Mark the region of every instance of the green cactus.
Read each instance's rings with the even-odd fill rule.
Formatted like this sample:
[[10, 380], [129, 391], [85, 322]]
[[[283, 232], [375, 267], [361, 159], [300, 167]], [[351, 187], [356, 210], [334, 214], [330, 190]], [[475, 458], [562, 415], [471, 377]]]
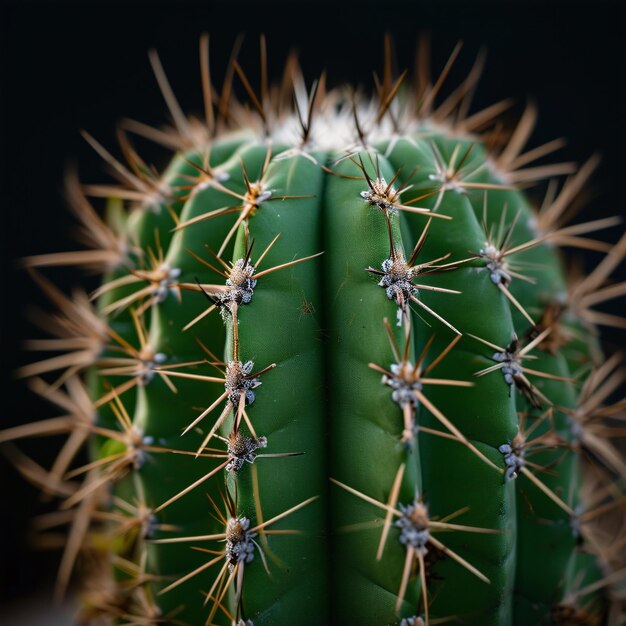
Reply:
[[[133, 129], [176, 149], [171, 165], [159, 177], [121, 133], [125, 166], [87, 134], [86, 139], [115, 171], [120, 185], [82, 187], [70, 176], [70, 199], [88, 237], [89, 250], [27, 258], [29, 268], [78, 263], [103, 271], [105, 279], [93, 297], [65, 295], [32, 270], [57, 308], [49, 328], [55, 337], [34, 347], [61, 353], [20, 369], [36, 391], [63, 409], [66, 417], [3, 431], [0, 441], [35, 435], [69, 434], [52, 470], [34, 469], [15, 451], [15, 463], [47, 492], [60, 497], [70, 528], [59, 576], [59, 593], [67, 584], [79, 550], [91, 555], [92, 573], [83, 594], [80, 623], [405, 626], [451, 622], [480, 625], [603, 624], [622, 574], [619, 550], [608, 549], [604, 526], [620, 517], [626, 465], [611, 442], [611, 420], [624, 406], [609, 399], [622, 379], [619, 356], [603, 359], [594, 327], [619, 321], [591, 308], [624, 292], [624, 285], [604, 286], [626, 251], [626, 236], [613, 248], [584, 235], [617, 224], [613, 218], [565, 227], [562, 218], [596, 165], [595, 157], [574, 174], [568, 164], [523, 169], [552, 145], [522, 153], [536, 114], [529, 107], [505, 144], [489, 131], [504, 104], [467, 116], [476, 74], [436, 107], [440, 82], [423, 78], [412, 92], [387, 67], [372, 101], [326, 87], [323, 76], [307, 94], [295, 65], [289, 64], [282, 90], [262, 85], [258, 96], [235, 61], [220, 95], [210, 82], [206, 39], [201, 40], [206, 120], [188, 118], [180, 111], [156, 54], [150, 57], [176, 127], [163, 131], [135, 125]], [[590, 277], [568, 282], [558, 246], [590, 248], [608, 253]], [[556, 195], [553, 183], [539, 212], [519, 187], [560, 174], [572, 174]], [[238, 73], [253, 105], [249, 108], [233, 100], [231, 81]], [[102, 221], [86, 196], [107, 198], [107, 222]], [[73, 459], [85, 444], [92, 459], [83, 465]]]

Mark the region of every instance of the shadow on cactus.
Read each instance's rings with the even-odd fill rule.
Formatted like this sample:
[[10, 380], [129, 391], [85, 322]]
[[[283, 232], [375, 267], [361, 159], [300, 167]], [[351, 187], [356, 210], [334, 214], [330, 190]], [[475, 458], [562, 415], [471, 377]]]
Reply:
[[[85, 249], [26, 258], [25, 263], [56, 309], [45, 323], [51, 338], [30, 343], [43, 357], [19, 370], [37, 393], [59, 407], [60, 417], [3, 431], [0, 440], [67, 434], [52, 468], [43, 468], [10, 445], [5, 448], [21, 472], [60, 502], [60, 512], [39, 522], [42, 532], [69, 527], [56, 590], [62, 597], [81, 553], [90, 566], [80, 600], [78, 623], [264, 626], [333, 624], [375, 626], [457, 623], [481, 625], [619, 624], [626, 574], [624, 520], [626, 465], [616, 446], [626, 403], [613, 398], [626, 377], [619, 355], [602, 357], [597, 326], [626, 327], [626, 321], [602, 312], [602, 302], [626, 294], [626, 285], [610, 283], [610, 275], [626, 254], [626, 235], [613, 247], [588, 236], [621, 222], [613, 217], [567, 226], [572, 206], [598, 162], [594, 156], [577, 171], [570, 163], [532, 165], [562, 145], [557, 141], [525, 151], [537, 114], [530, 105], [510, 131], [498, 121], [508, 101], [471, 113], [471, 100], [483, 65], [481, 56], [465, 81], [442, 97], [441, 88], [461, 48], [456, 48], [437, 79], [432, 80], [425, 60], [416, 68], [415, 81], [393, 76], [389, 48], [372, 98], [348, 88], [328, 88], [324, 74], [307, 89], [294, 58], [288, 61], [281, 83], [267, 84], [265, 41], [261, 40], [261, 84], [253, 87], [233, 55], [221, 88], [210, 80], [207, 37], [200, 44], [205, 119], [184, 116], [155, 52], [150, 58], [174, 125], [161, 130], [128, 120], [120, 133], [121, 161], [88, 134], [84, 136], [113, 172], [115, 185], [80, 185], [74, 171], [68, 175], [68, 197], [83, 230]], [[95, 293], [67, 295], [42, 277], [40, 268], [69, 264], [99, 270], [105, 278]], [[606, 255], [590, 276], [568, 279], [559, 247], [594, 249]], [[137, 154], [127, 133], [136, 133], [174, 150], [170, 166], [161, 174]], [[547, 192], [539, 210], [521, 190], [547, 180]], [[106, 221], [86, 198], [106, 198]], [[234, 99], [235, 81], [242, 83], [246, 102]], [[87, 446], [91, 460], [79, 467], [78, 453]]]

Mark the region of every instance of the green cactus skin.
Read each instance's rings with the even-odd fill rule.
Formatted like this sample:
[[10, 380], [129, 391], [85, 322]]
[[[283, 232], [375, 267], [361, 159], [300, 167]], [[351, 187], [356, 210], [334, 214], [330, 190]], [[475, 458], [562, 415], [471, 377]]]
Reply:
[[[318, 86], [309, 97], [310, 117], [288, 112], [265, 137], [254, 115], [233, 104], [251, 128], [215, 130], [213, 112], [208, 118], [213, 140], [180, 150], [159, 180], [124, 142], [134, 171], [127, 170], [90, 136], [88, 140], [121, 174], [126, 186], [92, 189], [94, 195], [105, 196], [129, 246], [107, 270], [96, 308], [110, 330], [93, 362], [62, 375], [59, 385], [85, 374], [97, 413], [89, 442], [93, 464], [62, 478], [64, 507], [77, 510], [73, 532], [91, 516], [94, 530], [79, 533], [104, 563], [99, 570], [110, 582], [84, 595], [84, 623], [269, 626], [330, 624], [380, 626], [442, 623], [450, 619], [477, 626], [548, 625], [603, 623], [613, 562], [599, 547], [581, 512], [612, 501], [613, 492], [594, 504], [585, 499], [584, 437], [576, 427], [575, 411], [584, 405], [584, 384], [598, 372], [598, 346], [577, 300], [567, 300], [568, 285], [558, 251], [559, 228], [543, 232], [535, 209], [513, 182], [525, 179], [463, 121], [438, 120], [429, 95], [419, 105], [395, 89], [389, 76], [378, 102], [355, 104], [353, 144], [337, 138], [352, 121], [351, 103], [338, 95], [337, 121], [316, 102]], [[593, 471], [601, 469], [607, 486], [622, 471], [609, 450], [607, 458], [597, 450]], [[595, 278], [599, 288], [623, 253], [623, 240]], [[139, 205], [120, 221], [120, 202], [140, 197]], [[261, 118], [277, 115], [265, 100], [257, 103]], [[299, 116], [302, 138], [284, 139]], [[62, 582], [66, 582], [73, 555], [66, 551]], [[558, 302], [565, 303], [554, 320], [545, 317]], [[0, 434], [0, 441], [25, 435], [18, 430]], [[33, 258], [28, 265], [48, 265], [50, 260]], [[412, 107], [406, 133], [398, 130]]]

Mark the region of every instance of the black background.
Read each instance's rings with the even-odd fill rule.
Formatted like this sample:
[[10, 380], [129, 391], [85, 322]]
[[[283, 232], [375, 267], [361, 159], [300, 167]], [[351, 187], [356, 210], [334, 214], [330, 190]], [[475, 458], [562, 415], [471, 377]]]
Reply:
[[[262, 31], [268, 36], [270, 75], [277, 76], [289, 49], [297, 48], [309, 82], [327, 68], [331, 85], [346, 81], [371, 86], [372, 69], [381, 70], [384, 32], [393, 34], [399, 70], [412, 65], [418, 33], [431, 32], [433, 72], [440, 70], [458, 39], [466, 43], [449, 84], [453, 86], [465, 75], [481, 45], [488, 49], [487, 68], [475, 101], [476, 108], [510, 96], [518, 99], [518, 113], [529, 95], [539, 105], [540, 116], [531, 147], [563, 135], [570, 140], [560, 157], [580, 162], [597, 150], [604, 158], [591, 186], [592, 196], [584, 218], [626, 214], [624, 152], [626, 145], [625, 51], [626, 31], [624, 4], [616, 2], [555, 3], [501, 2], [434, 3], [258, 3], [253, 6], [238, 2], [102, 3], [11, 3], [0, 8], [0, 193], [2, 270], [0, 276], [1, 382], [0, 427], [54, 415], [52, 410], [28, 392], [25, 383], [13, 379], [11, 371], [30, 357], [21, 353], [20, 342], [36, 333], [24, 315], [30, 306], [47, 304], [25, 274], [15, 269], [15, 260], [23, 255], [72, 249], [72, 221], [65, 208], [62, 190], [63, 171], [70, 160], [78, 161], [82, 181], [107, 181], [101, 161], [78, 136], [82, 127], [113, 149], [115, 124], [126, 116], [154, 124], [165, 122], [168, 115], [147, 61], [147, 49], [156, 46], [184, 110], [201, 112], [198, 41], [201, 32], [210, 32], [213, 74], [218, 85], [234, 40], [238, 33], [247, 33], [240, 61], [253, 82], [258, 77], [257, 38]], [[32, 488], [0, 457], [0, 602], [12, 601], [50, 583], [57, 565], [56, 555], [31, 551], [28, 546], [28, 519], [46, 509]], [[51, 462], [56, 443], [50, 439], [21, 446], [45, 465]], [[48, 272], [56, 283], [67, 286], [84, 279], [70, 271]], [[146, 144], [145, 156], [162, 167], [168, 157], [163, 150]], [[610, 346], [624, 345], [623, 332], [606, 334]], [[586, 254], [583, 261], [592, 268], [598, 258]], [[602, 234], [611, 242], [620, 236], [617, 231]]]

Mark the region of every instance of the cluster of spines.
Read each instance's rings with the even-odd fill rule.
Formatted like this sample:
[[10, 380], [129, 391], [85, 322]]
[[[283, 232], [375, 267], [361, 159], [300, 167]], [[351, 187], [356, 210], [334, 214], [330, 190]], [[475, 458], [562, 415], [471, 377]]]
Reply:
[[[129, 471], [142, 465], [145, 451], [156, 452], [165, 451], [135, 428], [125, 410], [121, 396], [135, 387], [148, 385], [156, 375], [171, 386], [171, 378], [184, 374], [174, 369], [186, 365], [197, 365], [193, 362], [168, 366], [164, 362], [173, 355], [150, 351], [145, 329], [142, 325], [141, 316], [152, 306], [157, 306], [172, 292], [188, 289], [203, 292], [214, 300], [215, 305], [228, 310], [236, 329], [237, 306], [245, 304], [246, 294], [251, 288], [251, 276], [247, 276], [242, 294], [233, 294], [228, 284], [224, 291], [231, 294], [228, 298], [211, 286], [199, 284], [182, 284], [177, 282], [177, 269], [165, 266], [157, 239], [157, 252], [148, 250], [142, 257], [148, 259], [147, 269], [132, 270], [128, 276], [107, 289], [115, 289], [134, 283], [147, 284], [141, 290], [117, 299], [113, 298], [103, 309], [103, 313], [113, 313], [138, 304], [138, 308], [129, 309], [140, 345], [136, 349], [116, 331], [101, 321], [100, 317], [89, 312], [89, 308], [84, 299], [77, 299], [74, 304], [41, 279], [39, 279], [64, 313], [58, 321], [59, 341], [46, 347], [42, 342], [33, 346], [37, 349], [54, 349], [66, 346], [72, 351], [66, 356], [24, 368], [24, 375], [37, 375], [58, 369], [66, 372], [49, 390], [42, 380], [35, 377], [34, 384], [49, 397], [62, 397], [58, 386], [64, 384], [68, 391], [67, 398], [83, 403], [80, 410], [71, 414], [81, 416], [78, 426], [73, 420], [61, 420], [21, 431], [6, 432], [3, 438], [12, 439], [23, 435], [42, 434], [71, 431], [73, 440], [62, 460], [54, 470], [48, 475], [29, 465], [22, 459], [20, 463], [25, 472], [55, 494], [67, 497], [66, 508], [77, 505], [80, 510], [73, 522], [74, 541], [69, 543], [70, 552], [75, 552], [78, 544], [77, 536], [85, 534], [85, 521], [97, 506], [99, 488], [124, 475]], [[506, 289], [515, 269], [505, 266], [507, 256], [549, 239], [555, 243], [591, 245], [581, 241], [579, 235], [590, 229], [589, 224], [582, 227], [567, 227], [541, 235], [531, 242], [513, 247], [508, 247], [508, 237], [513, 230], [512, 225], [508, 232], [495, 237], [488, 234], [486, 245], [471, 258], [457, 263], [483, 260], [490, 274], [491, 280], [500, 290], [504, 291], [511, 302], [532, 324], [537, 336], [520, 349], [515, 337], [507, 347], [491, 346], [494, 351], [490, 357], [496, 362], [492, 369], [501, 369], [506, 383], [521, 390], [536, 407], [547, 403], [541, 393], [528, 379], [520, 360], [531, 347], [547, 342], [555, 332], [552, 325], [542, 330], [518, 301]], [[124, 180], [132, 189], [125, 191], [122, 197], [132, 202], [140, 201], [143, 207], [157, 207], [169, 198], [177, 198], [173, 189], [145, 172], [150, 172], [125, 142], [123, 146], [138, 171], [134, 173], [115, 165]], [[80, 390], [80, 382], [74, 376], [95, 362], [100, 366], [100, 374], [104, 376], [131, 376], [128, 381], [109, 390], [96, 401], [96, 408], [109, 406], [119, 425], [117, 430], [107, 429], [93, 422], [93, 407], [85, 408], [85, 392]], [[622, 255], [624, 245], [622, 240], [615, 251], [608, 256], [606, 262], [600, 265], [595, 276], [581, 281], [574, 291], [571, 301], [571, 306], [580, 309], [579, 318], [588, 321], [621, 323], [619, 320], [604, 318], [589, 308], [602, 301], [602, 297], [613, 297], [623, 292], [623, 286], [609, 288], [606, 294], [593, 294], [593, 289], [603, 282]], [[128, 262], [128, 255], [135, 255], [142, 245], [119, 244], [118, 238], [113, 240], [119, 245], [112, 245], [108, 238], [102, 236], [96, 243], [98, 252], [102, 248], [103, 254], [95, 255], [87, 251], [79, 259], [71, 254], [36, 258], [27, 262], [32, 265], [46, 265], [79, 261], [107, 268]], [[112, 453], [113, 460], [104, 464], [105, 471], [91, 464], [67, 474], [67, 470], [82, 437], [83, 442], [92, 435], [99, 435], [120, 443], [126, 449]], [[440, 154], [434, 157], [441, 166], [431, 179], [435, 184], [436, 211], [446, 191], [463, 192], [476, 187], [476, 183], [466, 180], [463, 168], [467, 157], [457, 152], [446, 162]], [[397, 252], [391, 236], [390, 257], [381, 263], [384, 284], [389, 296], [398, 306], [400, 323], [404, 319], [408, 337], [408, 316], [403, 309], [407, 297], [419, 303], [410, 285], [412, 267], [408, 267], [402, 276], [395, 276], [392, 270]], [[577, 435], [576, 445], [586, 446], [614, 470], [619, 471], [623, 475], [619, 459], [596, 432], [594, 437], [585, 430], [588, 415], [583, 415], [585, 411], [593, 413], [593, 408], [588, 410], [582, 403], [582, 410], [571, 409], [572, 418], [578, 426], [583, 425], [582, 433]], [[527, 467], [525, 446], [534, 441], [514, 440], [502, 443], [500, 451], [503, 456], [508, 478]], [[390, 109], [401, 80], [394, 82], [385, 77], [378, 87], [381, 104], [377, 118], [378, 123], [387, 115], [398, 129], [400, 122]], [[240, 435], [239, 426], [245, 415], [246, 398], [253, 389], [238, 389], [239, 395], [234, 399], [233, 390], [229, 390], [230, 409], [236, 409], [237, 416], [228, 440], [227, 458], [230, 465], [235, 459], [230, 453], [232, 438]], [[266, 190], [253, 188], [245, 175], [248, 192], [241, 200], [245, 203], [236, 222], [237, 227], [244, 222], [257, 205], [268, 198]], [[406, 401], [406, 381], [398, 381], [398, 371], [384, 371], [385, 382], [396, 391], [405, 392], [404, 402], [400, 393], [395, 400], [408, 415], [415, 403]], [[597, 389], [590, 389], [591, 383], [586, 384], [585, 394], [597, 393], [601, 404], [608, 394], [607, 389], [598, 390], [608, 378], [608, 387], [613, 387], [618, 376], [610, 377], [613, 372], [608, 370], [604, 379], [598, 373], [589, 377], [588, 381], [593, 379]], [[69, 495], [64, 480], [85, 472], [88, 478], [84, 486]], [[512, 150], [505, 150], [498, 159], [508, 169], [525, 162]], [[225, 178], [216, 176], [205, 163], [202, 168], [193, 166], [199, 172], [198, 180], [204, 176], [213, 177], [217, 181], [210, 183], [217, 188]], [[546, 219], [552, 226], [558, 218], [558, 211], [553, 209], [558, 200], [547, 204], [548, 208], [542, 215], [550, 214]], [[370, 183], [374, 179], [369, 179], [363, 198], [371, 203], [378, 190]], [[519, 138], [527, 133], [528, 117], [524, 116], [518, 132], [517, 140], [508, 145], [519, 143]], [[155, 530], [153, 520], [141, 525], [141, 534], [147, 537]], [[140, 596], [146, 593], [145, 586], [139, 585], [140, 592], [131, 594], [134, 603], [147, 605], [145, 599], [140, 601]], [[615, 414], [622, 407], [620, 403], [614, 407], [601, 408], [602, 417]], [[237, 228], [233, 228], [224, 239], [224, 243], [215, 256], [219, 258]], [[250, 448], [245, 440], [261, 445], [262, 439], [252, 431], [251, 438], [244, 437], [244, 448]], [[472, 446], [458, 430], [452, 430], [446, 425], [450, 433], [467, 446]], [[414, 513], [417, 505], [410, 505], [404, 510], [399, 510], [400, 520], [408, 520], [407, 511]], [[390, 219], [389, 213], [394, 204], [393, 200], [387, 206], [374, 202], [385, 214], [386, 220]], [[409, 415], [405, 420], [405, 431], [414, 429], [417, 420]], [[436, 94], [431, 91], [423, 99], [429, 104], [423, 109], [428, 111]], [[93, 195], [110, 195], [111, 189], [89, 189]], [[143, 510], [141, 514], [130, 511], [130, 519], [150, 519]], [[189, 124], [173, 111], [180, 131]], [[417, 386], [423, 383], [427, 381], [415, 380], [408, 385], [411, 389], [410, 393], [418, 392]], [[547, 412], [535, 424], [549, 421], [552, 409], [548, 407]], [[365, 135], [361, 124], [357, 122], [359, 139], [363, 144]], [[310, 117], [302, 128], [306, 129], [304, 140], [308, 139], [311, 122]], [[254, 458], [254, 450], [247, 449], [240, 458]], [[153, 58], [162, 86], [165, 79], [162, 73], [158, 71], [160, 64]], [[101, 148], [96, 149], [110, 162], [112, 157]], [[113, 347], [113, 354], [103, 354], [103, 346]], [[510, 173], [507, 178], [511, 181], [525, 180]], [[107, 227], [99, 226], [95, 232], [108, 233]], [[581, 177], [573, 179], [571, 186], [580, 185]], [[234, 358], [233, 363], [245, 368], [246, 364]], [[189, 130], [183, 134], [189, 141], [193, 134]], [[162, 617], [153, 616], [154, 623], [162, 621]], [[427, 603], [424, 583], [423, 588], [425, 610]], [[254, 194], [255, 201], [249, 202], [248, 194]], [[264, 102], [258, 101], [260, 111], [264, 110]], [[565, 313], [561, 310], [557, 315], [557, 322]], [[143, 570], [136, 580], [148, 575]], [[268, 115], [261, 115], [265, 127]], [[87, 203], [78, 193], [79, 203]], [[235, 63], [234, 68], [241, 75], [241, 69]], [[100, 472], [94, 481], [94, 468]], [[221, 605], [219, 598], [215, 606], [218, 611]], [[310, 111], [315, 101], [314, 95], [310, 102]], [[122, 508], [128, 509], [129, 503], [124, 501]], [[180, 223], [177, 228], [185, 227], [190, 224]], [[423, 534], [422, 540], [426, 541], [431, 537]], [[212, 358], [212, 362], [219, 366], [218, 359]], [[478, 188], [489, 188], [484, 184], [478, 184]], [[406, 431], [404, 436], [408, 441], [411, 437]], [[209, 443], [205, 440], [199, 452]], [[396, 366], [403, 365], [398, 357]], [[67, 578], [68, 572], [66, 567], [63, 578]], [[374, 182], [378, 184], [381, 180], [378, 176]], [[244, 270], [246, 266], [246, 260], [242, 258]], [[400, 349], [395, 345], [396, 357]], [[240, 519], [235, 511], [233, 519]], [[441, 354], [433, 363], [440, 362]], [[199, 185], [208, 182], [203, 178]], [[604, 221], [594, 226], [606, 225]], [[64, 406], [69, 402], [63, 397]], [[207, 121], [207, 127], [211, 129], [211, 123]], [[89, 219], [93, 219], [93, 213], [89, 213]], [[450, 329], [459, 333], [453, 325]], [[422, 553], [417, 547], [415, 554]], [[586, 403], [593, 407], [594, 401]], [[231, 271], [236, 265], [226, 268]], [[541, 437], [550, 437], [548, 432]], [[245, 421], [251, 427], [250, 419]]]

